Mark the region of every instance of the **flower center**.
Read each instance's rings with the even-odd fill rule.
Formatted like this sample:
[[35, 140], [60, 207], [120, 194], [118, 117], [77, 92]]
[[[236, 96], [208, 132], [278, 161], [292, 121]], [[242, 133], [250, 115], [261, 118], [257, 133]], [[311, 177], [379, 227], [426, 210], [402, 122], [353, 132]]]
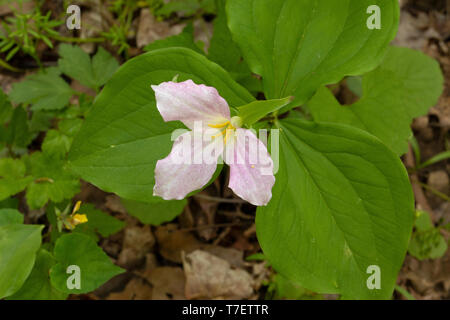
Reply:
[[219, 133], [211, 137], [214, 139], [218, 137], [224, 136], [224, 142], [226, 145], [228, 137], [233, 133], [236, 128], [235, 125], [236, 125], [240, 122], [233, 118], [239, 118], [237, 117], [233, 117], [230, 121], [222, 122], [224, 123], [214, 124], [209, 124], [208, 126], [215, 129], [219, 129], [220, 131]]

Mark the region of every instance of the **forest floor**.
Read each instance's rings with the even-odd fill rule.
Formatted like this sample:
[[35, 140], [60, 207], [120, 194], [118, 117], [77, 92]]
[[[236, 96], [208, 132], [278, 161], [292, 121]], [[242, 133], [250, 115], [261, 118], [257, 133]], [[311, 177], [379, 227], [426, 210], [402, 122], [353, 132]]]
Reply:
[[[75, 199], [90, 203], [118, 218], [127, 222], [127, 226], [119, 233], [101, 240], [100, 244], [108, 255], [127, 272], [112, 279], [91, 294], [73, 295], [70, 299], [182, 299], [207, 298], [260, 299], [273, 296], [273, 290], [268, 284], [275, 281], [273, 271], [260, 261], [248, 261], [244, 258], [261, 251], [256, 236], [254, 207], [235, 197], [227, 185], [227, 173], [225, 169], [218, 179], [207, 189], [190, 199], [182, 214], [172, 222], [155, 227], [141, 224], [138, 220], [128, 215], [117, 196], [106, 193], [87, 183], [82, 183], [82, 190]], [[420, 50], [439, 61], [446, 79], [445, 90], [438, 104], [431, 109], [428, 115], [416, 119], [413, 124], [414, 133], [419, 145], [422, 159], [428, 159], [450, 148], [450, 2], [428, 0], [403, 0], [400, 29], [394, 44]], [[419, 261], [408, 254], [398, 278], [398, 285], [405, 289], [416, 299], [450, 299], [450, 249], [441, 259]], [[418, 208], [429, 212], [434, 222], [450, 222], [450, 186], [449, 181], [450, 161], [446, 160], [414, 172], [411, 176]], [[131, 56], [141, 54], [143, 46], [155, 40], [179, 33], [186, 23], [177, 16], [166, 21], [156, 20], [148, 9], [141, 9], [132, 24], [133, 34], [128, 42], [133, 44], [130, 50]], [[105, 27], [99, 7], [84, 1], [83, 22], [94, 26], [82, 32], [80, 36], [94, 37]], [[194, 21], [196, 40], [201, 40], [207, 44], [212, 34], [211, 17], [203, 16]], [[25, 76], [0, 69], [0, 84], [5, 92], [9, 91], [12, 83], [19, 81]], [[56, 50], [48, 50], [41, 53], [44, 63], [49, 66], [55, 63], [57, 56]], [[411, 150], [403, 159], [406, 166], [410, 168], [414, 166], [414, 154]], [[33, 68], [33, 60], [15, 61], [15, 64], [23, 68]], [[94, 52], [96, 44], [88, 43], [81, 46], [88, 52]], [[49, 1], [48, 8], [57, 12], [58, 1]], [[302, 298], [318, 298], [314, 293], [302, 291]], [[0, 19], [9, 13], [7, 8], [0, 6]], [[396, 291], [394, 299], [406, 299]], [[336, 296], [325, 296], [327, 300]]]

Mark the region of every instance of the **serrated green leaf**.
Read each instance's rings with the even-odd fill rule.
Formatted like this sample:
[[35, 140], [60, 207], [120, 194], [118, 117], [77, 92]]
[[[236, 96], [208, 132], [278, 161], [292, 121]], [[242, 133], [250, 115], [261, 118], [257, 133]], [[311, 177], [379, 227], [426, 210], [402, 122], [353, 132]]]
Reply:
[[121, 199], [121, 201], [124, 206], [129, 214], [139, 219], [142, 223], [157, 226], [163, 223], [172, 221], [175, 217], [182, 213], [184, 207], [186, 206], [187, 202], [186, 200], [176, 201], [169, 201], [161, 200], [150, 203], [147, 203], [124, 199]]
[[232, 80], [230, 76], [219, 66], [209, 61], [203, 56], [191, 50], [183, 48], [170, 48], [152, 51], [130, 60], [124, 64], [108, 83], [96, 100], [94, 107], [87, 117], [80, 131], [74, 140], [69, 156], [73, 169], [82, 176], [84, 180], [91, 182], [103, 190], [113, 192], [124, 198], [146, 202], [153, 201], [154, 171], [157, 160], [167, 157], [172, 147], [171, 135], [174, 130], [182, 127], [178, 122], [164, 122], [156, 107], [154, 93], [149, 86], [172, 80], [177, 74], [179, 81], [190, 79], [199, 84], [203, 83], [216, 88], [232, 107], [246, 104], [254, 100], [251, 94]]
[[27, 147], [31, 141], [32, 136], [31, 136], [29, 127], [28, 122], [27, 112], [20, 106], [15, 108], [6, 129], [6, 143], [15, 149], [22, 149]]
[[292, 100], [291, 96], [283, 99], [265, 100], [260, 100], [252, 102], [251, 103], [237, 108], [239, 115], [243, 121], [243, 123], [249, 126], [253, 125], [255, 123], [263, 118], [270, 113], [274, 112], [289, 104]]
[[21, 82], [13, 84], [12, 89], [9, 96], [12, 101], [16, 103], [24, 103], [32, 105], [32, 110], [54, 110], [61, 109], [68, 105], [73, 92], [69, 85], [59, 76], [59, 71], [50, 68], [43, 72], [31, 75]]
[[40, 246], [41, 242], [41, 232], [44, 226], [33, 225], [9, 224], [0, 227], [0, 299], [7, 297], [15, 293], [23, 284], [29, 275], [33, 267], [35, 261], [36, 253]]
[[5, 123], [5, 122], [9, 120], [13, 112], [13, 109], [11, 104], [8, 99], [8, 97], [0, 88], [0, 125]]
[[80, 214], [86, 214], [88, 222], [79, 225], [75, 228], [74, 232], [78, 232], [85, 233], [89, 235], [95, 234], [97, 233], [104, 237], [108, 237], [113, 234], [117, 233], [119, 231], [125, 226], [125, 222], [113, 217], [107, 213], [97, 209], [91, 204], [82, 204], [82, 205], [79, 211]]
[[428, 109], [436, 103], [443, 90], [443, 77], [438, 63], [420, 52], [405, 48], [391, 47], [388, 52], [384, 61], [377, 69], [363, 76], [363, 95], [359, 101], [349, 106], [342, 106], [327, 88], [321, 88], [307, 104], [314, 119], [318, 121], [337, 122], [352, 125], [367, 131], [378, 137], [400, 156], [407, 151], [409, 138], [412, 134], [410, 124], [413, 118], [427, 113]]
[[60, 68], [63, 73], [77, 80], [84, 85], [96, 89], [105, 84], [111, 77], [117, 69], [119, 65], [117, 61], [107, 51], [100, 47], [94, 57], [91, 59], [87, 53], [83, 51], [80, 47], [67, 44], [61, 44], [59, 48], [59, 53], [61, 57], [58, 62]]
[[46, 134], [45, 138], [42, 144], [42, 151], [51, 157], [55, 157], [58, 159], [64, 159], [68, 151], [69, 151], [72, 139], [56, 130], [49, 130]]
[[40, 249], [37, 254], [34, 266], [28, 278], [18, 292], [6, 299], [9, 300], [65, 300], [69, 294], [60, 292], [51, 286], [49, 274], [50, 269], [56, 262], [53, 256], [45, 249]]
[[[268, 0], [228, 0], [227, 5], [228, 24], [234, 39], [239, 45], [246, 61], [253, 72], [262, 76], [265, 95], [267, 99], [275, 99], [293, 95], [295, 99], [290, 106], [295, 107], [306, 102], [320, 86], [339, 82], [345, 75], [361, 75], [375, 68], [381, 61], [388, 45], [394, 38], [397, 31], [399, 18], [399, 6], [397, 1], [386, 0]], [[370, 15], [366, 13], [370, 5], [378, 5], [381, 10], [382, 25], [380, 30], [371, 30], [366, 26]]]
[[[51, 268], [50, 273], [51, 284], [57, 289], [62, 292], [69, 293], [86, 293], [94, 290], [111, 278], [125, 271], [114, 265], [111, 260], [96, 243], [89, 236], [77, 233], [62, 235], [55, 244], [54, 255], [58, 263]], [[70, 265], [75, 265], [79, 267], [81, 276], [80, 289], [70, 289], [66, 286], [69, 275], [66, 271]]]
[[[340, 293], [344, 298], [363, 299], [389, 299], [394, 289], [395, 282], [407, 249], [414, 217], [414, 200], [407, 173], [399, 158], [377, 139], [364, 131], [352, 127], [335, 124], [318, 124], [297, 119], [281, 120], [279, 169], [276, 178], [272, 199], [268, 206], [257, 208], [256, 222], [258, 239], [265, 255], [275, 269], [284, 276], [310, 290], [320, 293]], [[370, 275], [365, 271], [372, 265], [380, 266], [381, 273], [381, 289], [369, 290], [366, 284]]]
[[42, 207], [50, 200], [56, 203], [72, 198], [80, 189], [80, 183], [78, 178], [65, 168], [65, 163], [63, 160], [52, 157], [44, 153], [36, 152], [29, 156], [28, 163], [29, 161], [33, 178], [33, 181], [27, 186], [26, 194], [27, 204], [33, 209], [37, 209]]
[[26, 167], [22, 160], [19, 159], [3, 158], [0, 161], [0, 200], [5, 199], [18, 193], [25, 189], [28, 184], [32, 179], [31, 177], [25, 177]]
[[439, 229], [435, 228], [430, 216], [426, 211], [420, 210], [416, 212], [415, 231], [412, 235], [408, 250], [408, 253], [420, 260], [431, 259], [436, 259], [442, 257], [448, 249], [447, 243], [444, 237], [440, 233]]

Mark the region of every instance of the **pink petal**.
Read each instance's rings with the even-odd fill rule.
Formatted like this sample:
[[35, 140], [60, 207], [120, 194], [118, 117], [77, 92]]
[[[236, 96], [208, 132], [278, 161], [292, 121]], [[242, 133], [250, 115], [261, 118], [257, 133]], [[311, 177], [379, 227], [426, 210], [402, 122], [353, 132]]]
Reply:
[[171, 153], [164, 159], [158, 161], [155, 170], [155, 178], [154, 195], [159, 196], [166, 200], [183, 199], [191, 192], [200, 189], [210, 181], [217, 167], [217, 158], [222, 154], [223, 146], [220, 139], [209, 140], [203, 138], [202, 132], [198, 132], [190, 131], [179, 136], [174, 143]]
[[230, 177], [229, 186], [234, 192], [238, 196], [254, 205], [261, 206], [267, 205], [272, 196], [272, 188], [275, 182], [275, 178], [273, 174], [273, 162], [268, 152], [266, 147], [256, 136], [252, 131], [243, 129], [237, 129], [234, 138], [230, 139], [226, 146], [225, 162], [230, 166]]
[[219, 94], [215, 88], [206, 86], [202, 84], [198, 85], [191, 80], [179, 83], [173, 82], [165, 82], [151, 88], [155, 91], [157, 107], [164, 120], [167, 121], [181, 120], [188, 128], [193, 129], [193, 121], [205, 121], [205, 125], [223, 122], [230, 119], [230, 112], [228, 104]]

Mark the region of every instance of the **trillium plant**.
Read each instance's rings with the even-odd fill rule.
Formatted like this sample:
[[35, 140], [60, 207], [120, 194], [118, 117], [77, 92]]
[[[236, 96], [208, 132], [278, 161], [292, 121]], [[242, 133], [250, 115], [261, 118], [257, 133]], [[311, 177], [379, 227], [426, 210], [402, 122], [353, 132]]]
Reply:
[[[187, 33], [165, 39], [117, 68], [102, 50], [91, 59], [81, 59], [91, 72], [82, 83], [98, 91], [92, 107], [79, 118], [79, 131], [65, 139], [56, 133], [48, 134], [41, 154], [34, 153], [29, 158], [47, 159], [46, 152], [58, 141], [69, 147], [67, 157], [58, 158], [63, 169], [51, 176], [55, 183], [44, 180], [26, 180], [24, 163], [10, 179], [22, 184], [11, 195], [26, 189], [29, 205], [43, 206], [47, 200], [36, 196], [39, 187], [46, 186], [52, 205], [68, 198], [52, 191], [57, 182], [69, 190], [73, 175], [119, 197], [125, 201], [153, 207], [158, 224], [170, 221], [182, 212], [188, 198], [203, 191], [221, 175], [235, 195], [256, 207], [256, 232], [263, 256], [274, 270], [286, 279], [314, 292], [339, 295], [342, 299], [390, 299], [409, 244], [415, 217], [415, 202], [409, 178], [401, 158], [408, 150], [412, 120], [427, 113], [437, 102], [443, 90], [443, 78], [438, 62], [420, 52], [391, 45], [398, 30], [400, 8], [397, 0], [216, 0], [218, 13], [214, 21], [214, 33], [207, 50], [199, 47]], [[67, 294], [91, 291], [122, 270], [112, 264], [95, 242], [76, 231], [94, 225], [105, 233], [89, 206], [68, 207], [47, 208], [50, 221], [61, 221], [74, 233], [53, 235], [57, 241], [51, 249], [56, 260], [40, 250], [35, 261], [49, 264], [51, 287]], [[59, 71], [51, 69], [27, 81], [40, 84], [43, 77], [65, 92], [49, 96], [44, 104], [36, 96], [26, 100], [17, 97], [18, 86], [9, 97], [14, 101], [31, 104], [32, 111], [67, 103], [72, 93], [59, 76], [60, 71], [76, 80], [80, 73], [69, 68], [70, 53], [77, 49], [63, 46], [60, 51]], [[77, 256], [82, 273], [89, 286], [67, 290], [65, 270]], [[23, 281], [1, 291], [2, 276], [0, 272], [0, 298], [16, 293], [30, 272], [32, 264], [23, 274]], [[340, 87], [352, 92], [354, 104], [343, 105], [335, 95]], [[27, 233], [16, 225], [2, 228], [0, 219], [0, 250], [3, 232]], [[40, 239], [41, 227], [34, 226], [28, 239]], [[32, 169], [33, 174], [48, 169], [44, 164]], [[91, 266], [90, 260], [98, 260], [101, 268]], [[37, 252], [39, 243], [30, 251]], [[3, 164], [12, 167], [15, 161]]]

